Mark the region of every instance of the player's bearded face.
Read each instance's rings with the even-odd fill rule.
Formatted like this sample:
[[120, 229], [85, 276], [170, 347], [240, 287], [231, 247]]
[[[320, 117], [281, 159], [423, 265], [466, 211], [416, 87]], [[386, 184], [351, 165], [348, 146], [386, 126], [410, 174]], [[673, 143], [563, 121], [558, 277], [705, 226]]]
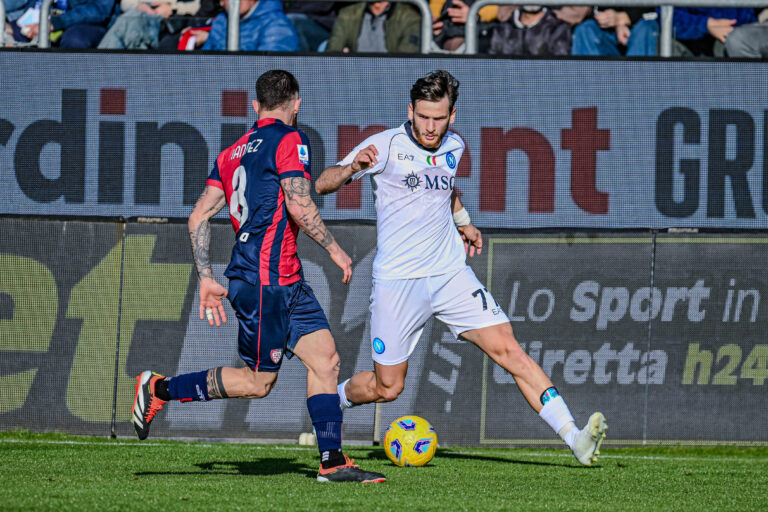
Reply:
[[439, 146], [448, 129], [449, 125], [454, 121], [456, 109], [450, 110], [450, 99], [446, 96], [437, 102], [424, 100], [417, 100], [415, 105], [409, 105], [409, 118], [412, 123], [412, 129], [414, 137], [422, 146], [429, 148], [435, 148]]

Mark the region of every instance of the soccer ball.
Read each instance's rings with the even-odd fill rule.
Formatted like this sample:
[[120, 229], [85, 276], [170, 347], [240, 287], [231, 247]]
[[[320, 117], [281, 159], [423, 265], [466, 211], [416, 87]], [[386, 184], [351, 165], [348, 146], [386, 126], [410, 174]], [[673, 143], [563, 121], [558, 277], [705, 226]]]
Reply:
[[390, 424], [385, 434], [384, 443], [385, 452], [388, 458], [397, 466], [424, 466], [432, 459], [436, 451], [438, 443], [437, 433], [428, 421], [418, 416], [411, 415], [401, 417]]

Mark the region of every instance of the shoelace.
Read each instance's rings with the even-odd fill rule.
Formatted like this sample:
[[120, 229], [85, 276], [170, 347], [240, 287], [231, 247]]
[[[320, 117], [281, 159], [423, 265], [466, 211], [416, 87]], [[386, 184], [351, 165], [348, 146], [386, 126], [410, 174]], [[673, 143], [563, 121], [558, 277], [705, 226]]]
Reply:
[[149, 409], [145, 416], [146, 421], [150, 421], [162, 408], [166, 402], [158, 398], [151, 392], [149, 404]]
[[359, 465], [354, 464], [354, 459], [352, 459], [349, 457], [345, 455], [344, 455], [346, 462], [342, 467], [347, 467], [358, 468], [359, 470]]

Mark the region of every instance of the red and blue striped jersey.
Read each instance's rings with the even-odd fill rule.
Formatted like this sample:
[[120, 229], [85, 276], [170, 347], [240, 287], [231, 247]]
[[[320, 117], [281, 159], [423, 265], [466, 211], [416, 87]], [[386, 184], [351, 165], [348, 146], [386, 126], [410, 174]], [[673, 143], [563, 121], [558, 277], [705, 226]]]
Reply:
[[309, 142], [305, 134], [296, 128], [287, 125], [279, 120], [269, 118], [260, 120], [234, 144], [219, 155], [206, 184], [223, 189], [228, 203], [231, 221], [237, 236], [230, 263], [225, 273], [228, 278], [240, 278], [255, 285], [288, 285], [301, 280], [301, 264], [297, 255], [296, 241], [298, 226], [288, 214], [280, 181], [285, 178], [300, 177], [310, 179]]

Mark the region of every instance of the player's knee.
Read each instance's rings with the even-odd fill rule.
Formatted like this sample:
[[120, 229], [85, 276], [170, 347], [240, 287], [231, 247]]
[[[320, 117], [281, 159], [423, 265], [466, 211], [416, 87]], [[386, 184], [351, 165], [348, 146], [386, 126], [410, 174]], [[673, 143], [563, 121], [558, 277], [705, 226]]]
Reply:
[[254, 398], [256, 399], [263, 398], [269, 395], [274, 386], [274, 382], [265, 383], [264, 381], [259, 383], [255, 383], [251, 386], [249, 391], [248, 398]]
[[308, 365], [309, 371], [315, 375], [319, 380], [324, 381], [329, 380], [338, 381], [340, 366], [340, 358], [337, 352], [334, 352], [325, 357], [324, 357], [319, 360]]
[[277, 379], [277, 374], [272, 374], [263, 372], [259, 373], [248, 370], [247, 389], [247, 398], [263, 398], [269, 395], [274, 386]]
[[380, 400], [387, 402], [393, 401], [400, 395], [404, 388], [404, 382], [400, 382], [390, 386], [379, 385], [377, 390], [380, 398]]

